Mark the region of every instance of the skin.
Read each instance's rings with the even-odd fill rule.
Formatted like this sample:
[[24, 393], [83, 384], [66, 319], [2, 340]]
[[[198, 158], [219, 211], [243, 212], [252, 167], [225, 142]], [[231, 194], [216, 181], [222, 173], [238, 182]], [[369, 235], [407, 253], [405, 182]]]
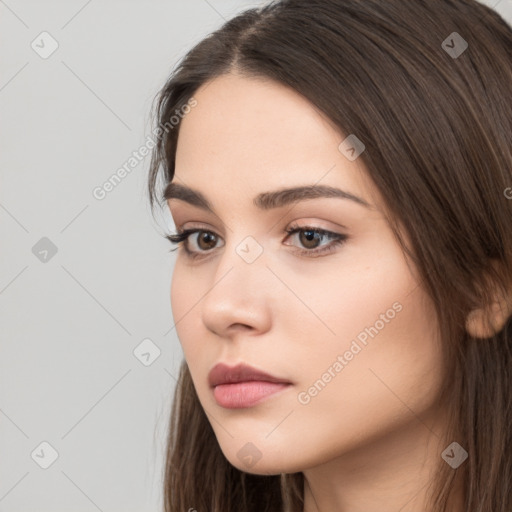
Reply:
[[[231, 74], [218, 77], [196, 92], [197, 105], [182, 121], [177, 149], [175, 181], [201, 191], [213, 205], [216, 215], [177, 199], [167, 201], [177, 229], [198, 228], [214, 233], [211, 245], [201, 243], [197, 233], [189, 237], [189, 248], [203, 256], [194, 262], [179, 247], [171, 284], [171, 305], [177, 333], [200, 401], [207, 414], [221, 448], [229, 462], [241, 470], [264, 475], [303, 471], [305, 478], [305, 512], [338, 510], [344, 512], [424, 512], [427, 481], [435, 472], [445, 446], [441, 440], [446, 412], [438, 406], [442, 359], [436, 316], [431, 302], [384, 219], [382, 199], [367, 174], [361, 157], [351, 162], [337, 149], [344, 137], [308, 100], [278, 83]], [[292, 382], [292, 386], [253, 407], [229, 410], [218, 405], [207, 383], [208, 371], [220, 361], [232, 365], [242, 362]], [[251, 202], [258, 193], [286, 187], [311, 184], [332, 185], [365, 199], [371, 208], [340, 198], [318, 198], [263, 212]], [[306, 404], [298, 402], [299, 393], [307, 391], [350, 346], [353, 340], [397, 303], [402, 307], [356, 355]], [[298, 250], [313, 250], [299, 233], [289, 236], [285, 229], [297, 225], [310, 225], [349, 236], [345, 243], [318, 257], [299, 255]], [[250, 265], [240, 257], [235, 248], [249, 235], [263, 248], [263, 253]], [[248, 441], [257, 447], [262, 457], [250, 469], [236, 454]], [[324, 237], [316, 243], [323, 247], [333, 242]], [[451, 510], [462, 511], [459, 502]]]

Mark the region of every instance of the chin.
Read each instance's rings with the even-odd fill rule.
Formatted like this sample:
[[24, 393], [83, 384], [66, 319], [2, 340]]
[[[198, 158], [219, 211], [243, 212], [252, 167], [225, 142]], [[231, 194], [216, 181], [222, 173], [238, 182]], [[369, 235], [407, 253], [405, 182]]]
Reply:
[[283, 473], [293, 473], [301, 471], [304, 467], [305, 461], [295, 459], [289, 455], [292, 450], [284, 449], [274, 446], [263, 446], [250, 442], [244, 442], [242, 443], [232, 440], [227, 444], [221, 445], [221, 449], [224, 455], [231, 465], [243, 472], [258, 475], [277, 475]]

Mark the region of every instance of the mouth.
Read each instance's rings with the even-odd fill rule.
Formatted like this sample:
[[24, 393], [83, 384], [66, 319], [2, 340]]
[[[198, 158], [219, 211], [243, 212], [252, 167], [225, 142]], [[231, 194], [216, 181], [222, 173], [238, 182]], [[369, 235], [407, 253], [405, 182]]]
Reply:
[[222, 407], [232, 409], [246, 408], [260, 403], [271, 396], [293, 385], [291, 382], [266, 373], [249, 366], [242, 364], [232, 367], [219, 363], [209, 372], [208, 381], [216, 402]]

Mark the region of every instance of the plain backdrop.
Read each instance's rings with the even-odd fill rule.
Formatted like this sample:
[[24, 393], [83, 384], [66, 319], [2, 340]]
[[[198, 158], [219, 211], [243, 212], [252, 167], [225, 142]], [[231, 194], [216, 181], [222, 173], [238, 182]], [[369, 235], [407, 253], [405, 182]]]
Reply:
[[[0, 254], [0, 512], [110, 512], [161, 511], [165, 437], [175, 381], [182, 356], [170, 308], [170, 281], [175, 257], [161, 233], [174, 227], [165, 211], [155, 220], [150, 213], [146, 185], [149, 157], [128, 167], [131, 171], [100, 200], [94, 194], [147, 140], [151, 127], [149, 114], [153, 98], [185, 52], [236, 13], [263, 2], [239, 0], [0, 0], [0, 224], [2, 244]], [[512, 24], [512, 0], [485, 1]]]

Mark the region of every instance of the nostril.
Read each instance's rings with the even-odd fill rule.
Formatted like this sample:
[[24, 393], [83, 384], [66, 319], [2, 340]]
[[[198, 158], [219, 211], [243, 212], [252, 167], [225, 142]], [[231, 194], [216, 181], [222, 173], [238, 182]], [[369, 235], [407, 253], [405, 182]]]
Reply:
[[235, 330], [240, 330], [245, 331], [254, 329], [252, 327], [247, 325], [248, 324], [236, 323], [235, 323], [230, 326], [230, 329]]

